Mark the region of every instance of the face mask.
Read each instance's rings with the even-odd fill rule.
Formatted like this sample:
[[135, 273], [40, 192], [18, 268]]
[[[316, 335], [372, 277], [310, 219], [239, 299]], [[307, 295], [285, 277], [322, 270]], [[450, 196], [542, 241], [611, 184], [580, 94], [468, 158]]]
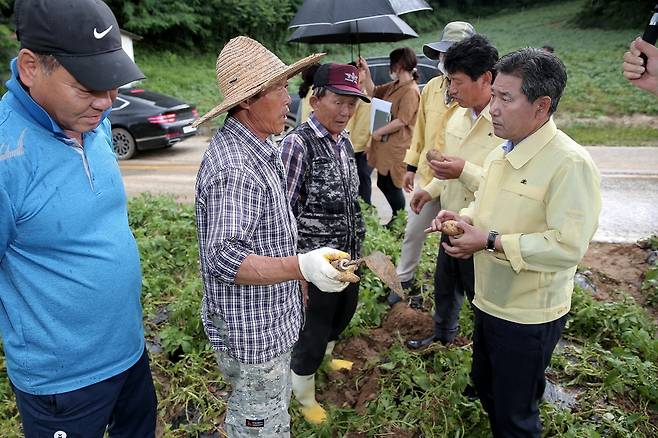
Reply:
[[444, 54], [446, 53], [440, 53], [439, 57], [439, 61], [437, 65], [437, 68], [445, 75], [447, 75], [447, 73], [445, 69], [445, 65], [444, 64], [446, 55]]
[[438, 62], [437, 66], [438, 70], [444, 74], [444, 75], [448, 75], [447, 74], [445, 70], [444, 61], [442, 60]]
[[398, 76], [397, 72], [390, 72], [390, 77], [392, 81], [396, 81], [398, 80]]

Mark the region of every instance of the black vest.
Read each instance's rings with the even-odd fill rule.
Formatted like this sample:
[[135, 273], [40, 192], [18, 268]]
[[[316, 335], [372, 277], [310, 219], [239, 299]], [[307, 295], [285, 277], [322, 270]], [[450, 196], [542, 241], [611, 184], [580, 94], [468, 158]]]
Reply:
[[324, 139], [318, 138], [316, 133], [306, 121], [293, 130], [302, 140], [305, 151], [305, 168], [297, 202], [292, 207], [298, 223], [298, 247], [301, 253], [320, 247], [327, 246], [350, 253], [352, 258], [359, 258], [361, 251], [361, 246], [365, 233], [365, 225], [358, 200], [358, 191], [359, 183], [353, 149], [349, 141], [345, 142], [349, 164], [346, 171], [329, 143]]

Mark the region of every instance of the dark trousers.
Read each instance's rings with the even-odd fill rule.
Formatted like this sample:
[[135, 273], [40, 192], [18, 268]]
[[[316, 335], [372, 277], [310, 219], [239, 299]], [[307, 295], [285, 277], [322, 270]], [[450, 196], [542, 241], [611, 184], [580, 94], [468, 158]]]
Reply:
[[378, 173], [377, 178], [377, 187], [381, 190], [390, 206], [391, 206], [393, 219], [396, 216], [397, 212], [405, 208], [405, 198], [403, 194], [402, 189], [395, 186], [391, 177], [391, 174], [385, 175]]
[[371, 193], [372, 189], [371, 176], [373, 168], [368, 165], [367, 158], [365, 152], [356, 152], [355, 156], [357, 168], [357, 172], [359, 180], [359, 195], [367, 204], [371, 204]]
[[71, 392], [49, 395], [34, 395], [23, 392], [12, 386], [22, 420], [25, 438], [57, 437], [78, 438], [102, 438], [107, 428], [108, 435], [113, 438], [149, 438], [155, 436], [157, 402], [149, 364], [148, 353], [145, 351], [137, 363], [127, 370], [115, 376], [95, 384]]
[[541, 426], [538, 406], [545, 388], [545, 370], [550, 363], [552, 353], [560, 337], [566, 322], [566, 315], [554, 321], [541, 324], [521, 324], [508, 321], [492, 316], [475, 308], [473, 347], [473, 358], [471, 375], [479, 398], [488, 415], [494, 437], [514, 438], [541, 437]]
[[[435, 317], [435, 337], [445, 343], [453, 341], [459, 330], [459, 315], [465, 294], [471, 304], [474, 297], [474, 271], [473, 258], [461, 259], [452, 257], [447, 254], [440, 244], [437, 260], [434, 279]], [[449, 243], [449, 236], [442, 234], [441, 243]]]
[[309, 282], [309, 299], [305, 323], [299, 338], [292, 351], [291, 368], [297, 375], [310, 375], [315, 373], [322, 362], [328, 342], [337, 340], [339, 336], [348, 325], [356, 309], [358, 298], [358, 283], [351, 283], [344, 291], [335, 293], [323, 292]]

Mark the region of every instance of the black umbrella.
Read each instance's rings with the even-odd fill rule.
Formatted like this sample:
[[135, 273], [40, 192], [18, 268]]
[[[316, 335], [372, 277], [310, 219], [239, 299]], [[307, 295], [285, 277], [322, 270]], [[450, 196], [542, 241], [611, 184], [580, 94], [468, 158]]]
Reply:
[[399, 15], [416, 11], [433, 9], [423, 0], [305, 0], [288, 27], [294, 27], [314, 25], [329, 25], [369, 18], [391, 15]]
[[302, 26], [295, 29], [294, 33], [288, 38], [288, 42], [298, 42], [312, 44], [352, 44], [378, 42], [394, 42], [419, 36], [410, 26], [397, 16], [391, 15], [362, 20], [358, 20], [331, 25]]
[[389, 15], [331, 25], [317, 25], [303, 26], [296, 28], [293, 34], [288, 38], [288, 42], [298, 42], [310, 44], [356, 44], [360, 53], [360, 43], [383, 42], [394, 42], [419, 36], [406, 22], [394, 15]]

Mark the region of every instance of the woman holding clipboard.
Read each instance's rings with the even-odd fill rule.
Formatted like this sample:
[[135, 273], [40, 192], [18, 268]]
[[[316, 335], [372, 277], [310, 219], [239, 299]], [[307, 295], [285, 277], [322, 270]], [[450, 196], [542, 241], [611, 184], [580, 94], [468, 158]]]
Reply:
[[390, 72], [392, 81], [379, 86], [374, 85], [367, 62], [363, 58], [359, 59], [359, 68], [365, 75], [364, 87], [368, 95], [391, 102], [391, 121], [373, 131], [371, 144], [368, 154], [368, 163], [377, 169], [377, 186], [383, 193], [392, 210], [392, 221], [397, 213], [405, 208], [405, 200], [402, 190], [403, 177], [406, 171], [406, 166], [403, 160], [411, 141], [412, 135], [420, 100], [420, 92], [416, 81], [418, 77], [416, 70], [417, 61], [416, 56], [412, 49], [408, 47], [394, 49], [389, 55], [390, 63]]

